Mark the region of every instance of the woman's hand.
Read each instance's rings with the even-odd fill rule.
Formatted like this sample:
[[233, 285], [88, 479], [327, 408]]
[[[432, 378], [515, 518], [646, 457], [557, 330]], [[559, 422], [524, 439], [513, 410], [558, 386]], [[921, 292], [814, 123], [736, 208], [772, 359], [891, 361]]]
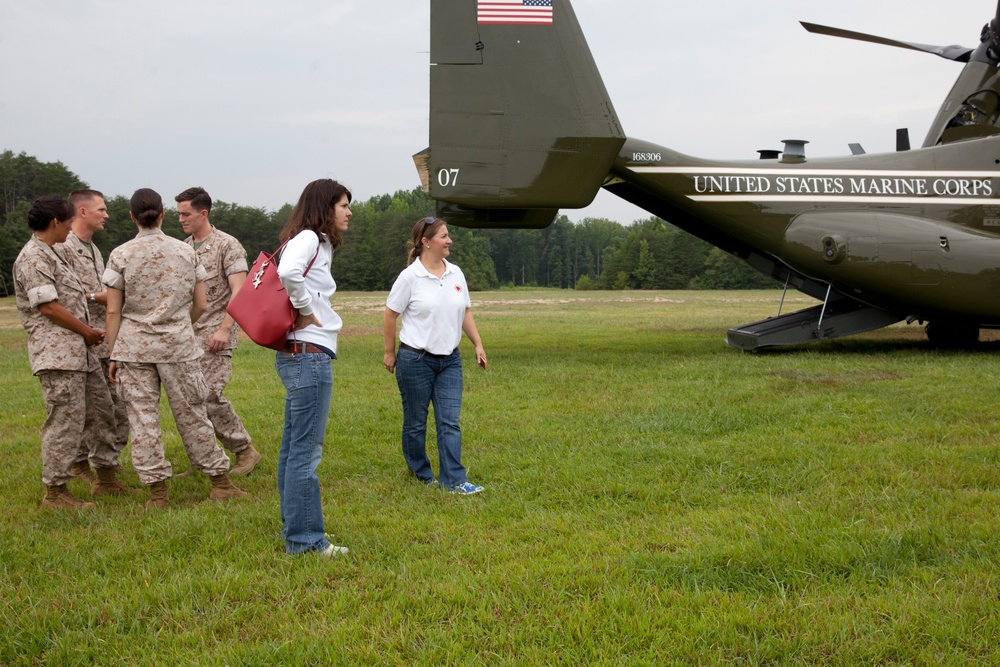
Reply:
[[105, 340], [105, 331], [86, 326], [83, 335], [87, 346], [93, 346], [99, 344]]
[[481, 339], [473, 317], [471, 309], [467, 308], [462, 323], [462, 330], [468, 337], [475, 347], [475, 353], [478, 366], [485, 370], [487, 367], [487, 360]]
[[396, 323], [400, 314], [387, 307], [385, 308], [383, 322], [384, 354], [383, 364], [387, 371], [393, 374], [396, 366]]
[[314, 312], [306, 316], [298, 312], [293, 328], [296, 331], [300, 330], [310, 325], [322, 326]]

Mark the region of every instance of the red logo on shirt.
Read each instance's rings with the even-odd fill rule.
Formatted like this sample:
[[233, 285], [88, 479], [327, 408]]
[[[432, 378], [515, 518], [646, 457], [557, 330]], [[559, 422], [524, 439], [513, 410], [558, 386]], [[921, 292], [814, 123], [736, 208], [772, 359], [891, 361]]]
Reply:
[[462, 290], [461, 286], [459, 285], [455, 285], [455, 288], [457, 292], [461, 292]]

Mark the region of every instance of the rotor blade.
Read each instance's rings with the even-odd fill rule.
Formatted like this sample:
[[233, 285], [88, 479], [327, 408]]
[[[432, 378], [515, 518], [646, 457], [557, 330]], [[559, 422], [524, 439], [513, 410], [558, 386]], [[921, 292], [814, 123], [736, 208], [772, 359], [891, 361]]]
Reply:
[[902, 41], [831, 27], [800, 21], [801, 24], [808, 32], [868, 42], [929, 53], [946, 59], [961, 62], [967, 62], [973, 49], [957, 45], [943, 46], [929, 45]]
[[1000, 0], [998, 0], [998, 3], [996, 16], [991, 25], [993, 34], [993, 46], [995, 51], [1000, 51], [1000, 34], [998, 34], [998, 26], [1000, 26]]

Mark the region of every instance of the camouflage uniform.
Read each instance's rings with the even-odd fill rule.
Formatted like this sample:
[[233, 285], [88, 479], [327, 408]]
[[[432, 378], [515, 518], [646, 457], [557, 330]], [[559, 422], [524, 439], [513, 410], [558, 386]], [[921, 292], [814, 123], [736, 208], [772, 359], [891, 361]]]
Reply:
[[[101, 281], [105, 266], [101, 252], [94, 244], [83, 241], [71, 231], [63, 244], [56, 245], [57, 252], [69, 262], [86, 290], [84, 295], [101, 292], [105, 289]], [[104, 373], [108, 383], [113, 404], [113, 415], [116, 425], [114, 445], [116, 456], [127, 446], [129, 429], [128, 419], [125, 405], [112, 387], [108, 377], [109, 353], [106, 339], [92, 348], [99, 358]], [[106, 307], [97, 301], [88, 301], [87, 305], [93, 327], [104, 328], [106, 320]]]
[[115, 428], [110, 392], [102, 374], [98, 357], [82, 336], [51, 321], [41, 313], [38, 306], [55, 301], [84, 323], [90, 324], [85, 298], [85, 288], [64, 256], [33, 235], [21, 250], [13, 266], [14, 285], [19, 316], [28, 334], [28, 353], [32, 374], [39, 376], [48, 415], [41, 432], [42, 482], [48, 486], [60, 486], [73, 478], [70, 469], [75, 461], [90, 459], [99, 467], [112, 467], [117, 459], [112, 439]]
[[118, 247], [110, 255], [102, 280], [106, 286], [124, 291], [120, 326], [112, 356], [118, 368], [118, 393], [126, 403], [132, 435], [133, 466], [144, 485], [151, 485], [172, 476], [172, 467], [164, 457], [159, 418], [159, 403], [161, 384], [165, 390], [185, 449], [192, 464], [212, 477], [228, 472], [229, 459], [218, 445], [205, 411], [207, 391], [198, 360], [202, 354], [190, 322], [190, 310], [196, 283], [204, 280], [205, 272], [192, 248], [156, 229], [140, 229], [136, 238]]
[[[248, 271], [246, 252], [237, 239], [213, 227], [211, 233], [196, 249], [199, 261], [206, 271], [205, 287], [207, 303], [206, 311], [194, 325], [195, 333], [204, 352], [200, 359], [201, 368], [208, 388], [207, 414], [214, 427], [215, 434], [224, 447], [234, 453], [238, 453], [251, 446], [251, 438], [230, 402], [222, 394], [230, 379], [232, 351], [238, 345], [238, 325], [233, 325], [226, 348], [216, 353], [209, 352], [208, 347], [210, 340], [224, 320], [232, 292], [228, 279], [230, 275]], [[190, 236], [184, 241], [195, 248], [194, 238]]]

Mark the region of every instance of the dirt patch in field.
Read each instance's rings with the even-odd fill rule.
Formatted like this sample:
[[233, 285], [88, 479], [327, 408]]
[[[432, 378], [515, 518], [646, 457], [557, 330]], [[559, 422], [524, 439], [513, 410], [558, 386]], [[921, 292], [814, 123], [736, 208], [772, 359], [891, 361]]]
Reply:
[[17, 314], [16, 306], [12, 305], [0, 306], [0, 330], [6, 330], [23, 329], [19, 318]]
[[382, 330], [380, 326], [353, 326], [345, 325], [339, 334], [339, 337], [356, 337], [377, 335], [382, 333]]

